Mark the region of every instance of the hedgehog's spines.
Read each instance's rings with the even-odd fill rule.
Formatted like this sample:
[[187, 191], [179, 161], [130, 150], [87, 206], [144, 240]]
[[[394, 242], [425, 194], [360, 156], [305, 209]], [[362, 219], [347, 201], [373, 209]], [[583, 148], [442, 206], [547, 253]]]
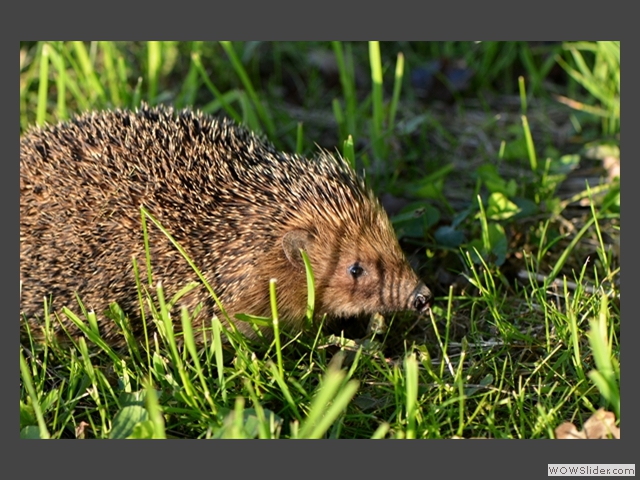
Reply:
[[[306, 308], [305, 272], [299, 268], [297, 247], [301, 244], [310, 256], [316, 277], [317, 313], [338, 316], [418, 308], [430, 295], [407, 265], [387, 216], [376, 199], [343, 158], [322, 150], [312, 159], [280, 152], [262, 137], [226, 119], [217, 120], [202, 113], [144, 104], [135, 111], [119, 110], [88, 113], [62, 123], [33, 129], [20, 139], [21, 279], [24, 283], [21, 309], [31, 318], [41, 314], [43, 295], [53, 294], [55, 310], [64, 305], [74, 308], [77, 290], [87, 306], [99, 314], [101, 328], [113, 338], [113, 325], [100, 314], [115, 300], [136, 320], [139, 302], [131, 267], [131, 255], [141, 261], [146, 257], [140, 224], [140, 206], [144, 205], [173, 235], [199, 267], [231, 314], [243, 312], [269, 316], [268, 279], [278, 278], [279, 309], [284, 324], [299, 325]], [[168, 298], [197, 277], [177, 251], [157, 229], [149, 229], [154, 280], [162, 280]], [[204, 305], [194, 326], [205, 325], [217, 311], [204, 288], [199, 287], [180, 301], [193, 312], [198, 304]], [[354, 278], [349, 271], [365, 272]], [[245, 324], [237, 325], [251, 335]], [[142, 325], [134, 322], [138, 333]], [[287, 237], [297, 242], [282, 242]]]

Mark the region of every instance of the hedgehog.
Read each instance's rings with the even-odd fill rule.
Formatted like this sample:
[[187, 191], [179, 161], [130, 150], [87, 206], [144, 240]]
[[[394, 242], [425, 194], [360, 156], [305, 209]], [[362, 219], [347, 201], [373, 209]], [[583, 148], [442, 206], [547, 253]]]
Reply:
[[[20, 241], [21, 329], [25, 321], [34, 332], [42, 325], [46, 297], [50, 312], [59, 312], [64, 306], [77, 313], [82, 312], [78, 298], [86, 310], [95, 312], [101, 336], [115, 347], [125, 340], [108, 310], [114, 301], [128, 317], [135, 336], [143, 334], [142, 318], [146, 318], [152, 332], [154, 327], [149, 315], [141, 316], [141, 305], [132, 258], [136, 258], [145, 281], [146, 252], [141, 221], [141, 206], [151, 213], [187, 253], [220, 300], [226, 312], [225, 316], [201, 280], [167, 236], [150, 223], [147, 231], [153, 282], [161, 281], [167, 300], [192, 282], [198, 284], [173, 305], [172, 318], [179, 318], [181, 307], [187, 307], [195, 331], [205, 332], [215, 314], [228, 327], [230, 322], [251, 340], [261, 335], [272, 339], [272, 327], [256, 327], [235, 317], [240, 313], [271, 317], [269, 282], [275, 278], [280, 328], [295, 333], [304, 329], [307, 304], [306, 272], [300, 249], [307, 253], [315, 278], [315, 318], [346, 319], [404, 311], [424, 313], [430, 308], [432, 294], [411, 268], [401, 249], [389, 219], [376, 197], [344, 159], [321, 149], [313, 158], [280, 152], [268, 141], [230, 120], [215, 118], [190, 109], [179, 111], [164, 106], [150, 107], [144, 104], [136, 110], [110, 110], [83, 114], [63, 123], [32, 129], [20, 138]], [[60, 315], [59, 335], [79, 336], [80, 330], [64, 315]]]

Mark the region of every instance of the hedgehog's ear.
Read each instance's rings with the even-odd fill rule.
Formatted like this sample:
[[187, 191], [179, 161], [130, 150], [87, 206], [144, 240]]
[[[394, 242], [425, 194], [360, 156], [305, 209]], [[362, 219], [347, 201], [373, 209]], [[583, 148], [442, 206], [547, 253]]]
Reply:
[[282, 238], [282, 245], [286, 256], [290, 263], [298, 268], [304, 268], [304, 263], [299, 249], [305, 250], [308, 253], [311, 244], [313, 240], [313, 236], [304, 230], [293, 230], [284, 234]]

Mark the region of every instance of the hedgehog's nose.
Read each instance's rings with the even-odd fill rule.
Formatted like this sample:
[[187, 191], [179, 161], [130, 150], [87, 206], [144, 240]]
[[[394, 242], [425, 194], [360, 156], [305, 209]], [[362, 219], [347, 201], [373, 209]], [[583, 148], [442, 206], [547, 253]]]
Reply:
[[410, 300], [410, 308], [415, 311], [420, 313], [424, 313], [430, 308], [433, 297], [431, 292], [427, 286], [423, 283], [420, 283], [416, 288], [412, 294]]

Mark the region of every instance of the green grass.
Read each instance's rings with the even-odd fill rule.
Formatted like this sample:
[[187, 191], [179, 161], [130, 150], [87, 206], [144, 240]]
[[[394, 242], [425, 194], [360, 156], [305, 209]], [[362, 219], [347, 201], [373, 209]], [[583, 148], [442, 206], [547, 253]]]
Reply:
[[[152, 319], [158, 330], [138, 342], [131, 337], [127, 319], [115, 304], [111, 312], [122, 330], [127, 345], [116, 352], [99, 337], [92, 312], [77, 316], [65, 311], [86, 335], [63, 346], [50, 337], [56, 315], [43, 319], [46, 340], [22, 339], [20, 353], [20, 436], [37, 438], [553, 438], [555, 427], [568, 420], [579, 426], [602, 405], [620, 417], [620, 180], [587, 179], [581, 172], [600, 168], [603, 152], [619, 156], [619, 42], [532, 44], [524, 42], [332, 43], [21, 42], [20, 83], [20, 134], [33, 125], [57, 122], [85, 110], [167, 103], [179, 108], [194, 106], [211, 114], [224, 114], [266, 134], [279, 148], [310, 155], [319, 146], [343, 153], [358, 169], [367, 168], [366, 180], [381, 195], [388, 192], [406, 203], [391, 219], [407, 251], [414, 256], [421, 276], [437, 295], [431, 314], [421, 318], [399, 315], [356, 337], [311, 327], [297, 336], [280, 330], [277, 323], [277, 283], [271, 290], [276, 339], [261, 350], [214, 317], [204, 345], [195, 342], [188, 311], [170, 312], [160, 286]], [[443, 68], [432, 77], [445, 90], [421, 96], [411, 79], [427, 61], [444, 59], [474, 73], [465, 87], [458, 86], [452, 73]], [[148, 300], [148, 258], [136, 259], [141, 303]], [[141, 228], [161, 228], [148, 211], [141, 212]], [[313, 274], [308, 268], [310, 316], [313, 309]]]

